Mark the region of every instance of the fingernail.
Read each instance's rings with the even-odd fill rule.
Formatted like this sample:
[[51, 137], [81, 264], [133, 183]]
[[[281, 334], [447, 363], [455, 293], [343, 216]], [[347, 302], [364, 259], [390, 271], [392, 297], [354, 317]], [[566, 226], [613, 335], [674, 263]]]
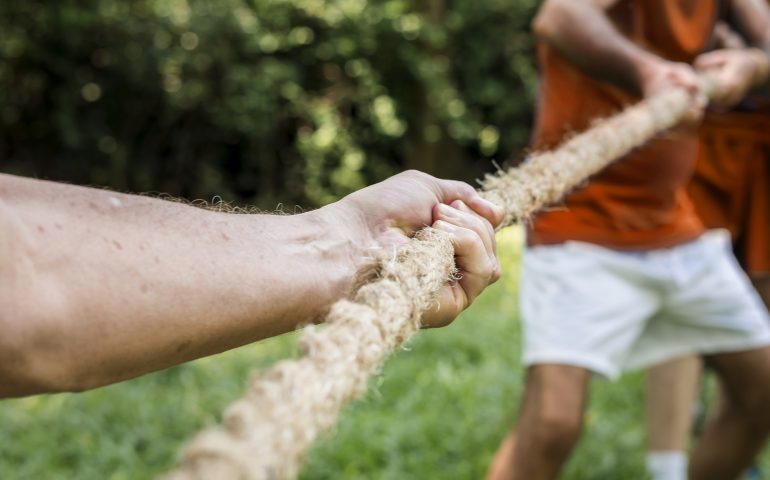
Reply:
[[442, 229], [446, 230], [454, 228], [452, 227], [454, 226], [450, 223], [442, 220], [438, 220], [433, 223], [432, 227], [438, 229]]

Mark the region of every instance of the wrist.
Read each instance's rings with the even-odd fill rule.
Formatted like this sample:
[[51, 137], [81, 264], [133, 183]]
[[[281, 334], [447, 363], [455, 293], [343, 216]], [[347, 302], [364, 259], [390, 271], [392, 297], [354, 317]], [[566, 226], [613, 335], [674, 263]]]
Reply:
[[643, 97], [649, 96], [653, 86], [660, 75], [661, 70], [665, 67], [667, 61], [647, 52], [643, 52], [634, 62], [636, 73], [637, 88]]
[[754, 66], [754, 74], [752, 78], [752, 86], [758, 86], [767, 82], [770, 75], [770, 59], [766, 53], [762, 50], [757, 48], [749, 48], [745, 51], [752, 59]]
[[319, 235], [320, 239], [317, 247], [329, 269], [334, 272], [332, 280], [337, 299], [348, 295], [356, 279], [357, 273], [363, 270], [371, 261], [375, 242], [364, 216], [358, 210], [342, 201], [338, 201], [306, 214], [320, 231]]
[[[232, 216], [246, 221], [250, 224], [245, 234], [245, 245], [234, 245], [240, 251], [248, 253], [243, 267], [257, 278], [254, 283], [261, 285], [266, 282], [261, 288], [280, 292], [285, 301], [271, 308], [283, 312], [272, 316], [279, 318], [269, 336], [291, 330], [304, 324], [321, 322], [333, 303], [349, 294], [354, 285], [357, 270], [362, 262], [361, 245], [349, 227], [350, 220], [335, 208], [324, 207], [310, 212], [294, 215], [254, 215]], [[258, 309], [264, 307], [259, 297], [255, 297]], [[253, 296], [254, 286], [247, 282], [242, 282], [251, 291]]]

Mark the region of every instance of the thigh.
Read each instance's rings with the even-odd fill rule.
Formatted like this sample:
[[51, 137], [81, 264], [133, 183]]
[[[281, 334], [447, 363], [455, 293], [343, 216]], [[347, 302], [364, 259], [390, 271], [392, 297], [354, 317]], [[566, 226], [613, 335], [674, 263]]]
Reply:
[[646, 401], [648, 439], [650, 450], [657, 451], [667, 451], [686, 450], [686, 445], [692, 429], [692, 410], [698, 391], [701, 369], [701, 359], [696, 356], [688, 356], [675, 359], [668, 362], [651, 367], [647, 373], [645, 393]]
[[750, 409], [754, 407], [765, 406], [770, 399], [770, 347], [763, 347], [743, 351], [714, 354], [705, 356], [707, 364], [711, 366], [720, 378], [727, 401]]
[[[752, 283], [759, 294], [764, 303], [766, 308], [770, 309], [770, 273], [763, 273], [761, 274], [753, 274], [751, 277]], [[770, 240], [767, 245], [767, 248], [770, 249]]]

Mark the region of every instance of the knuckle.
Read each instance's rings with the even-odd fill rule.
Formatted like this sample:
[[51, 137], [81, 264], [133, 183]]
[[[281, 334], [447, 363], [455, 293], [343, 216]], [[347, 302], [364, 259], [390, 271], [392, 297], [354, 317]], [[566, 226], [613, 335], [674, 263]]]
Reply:
[[476, 190], [470, 185], [464, 182], [459, 182], [459, 187], [460, 193], [467, 197], [471, 197], [476, 195]]
[[502, 275], [502, 269], [500, 264], [497, 260], [493, 262], [491, 277], [490, 275], [490, 283], [494, 283], [498, 281], [500, 279]]
[[462, 214], [471, 228], [481, 234], [487, 231], [486, 227], [483, 220], [476, 214], [472, 212], [465, 211], [461, 211]]
[[482, 239], [476, 231], [466, 230], [464, 234], [466, 236], [467, 240], [472, 248], [476, 250], [484, 249], [484, 244]]
[[458, 227], [452, 232], [456, 239], [458, 248], [466, 252], [477, 251], [484, 248], [482, 240], [478, 234], [472, 230], [462, 227]]
[[437, 220], [437, 221], [433, 223], [432, 227], [436, 230], [442, 231], [447, 233], [451, 233], [449, 224], [444, 220]]

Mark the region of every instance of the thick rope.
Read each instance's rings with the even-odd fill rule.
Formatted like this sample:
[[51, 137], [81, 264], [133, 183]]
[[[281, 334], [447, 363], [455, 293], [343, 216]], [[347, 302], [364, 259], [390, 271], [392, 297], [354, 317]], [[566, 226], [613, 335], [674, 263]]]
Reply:
[[[230, 406], [224, 414], [224, 427], [201, 432], [186, 448], [180, 468], [168, 476], [169, 480], [235, 479], [242, 480], [276, 480], [296, 477], [306, 453], [318, 436], [334, 427], [343, 406], [366, 391], [369, 376], [374, 374], [388, 355], [407, 341], [419, 328], [421, 314], [433, 305], [436, 294], [454, 272], [453, 249], [447, 235], [427, 227], [391, 258], [380, 261], [378, 278], [359, 288], [352, 298], [335, 302], [326, 318], [324, 327], [308, 327], [300, 340], [302, 355], [299, 359], [283, 361], [252, 379], [244, 397]], [[653, 138], [657, 134], [679, 123], [692, 103], [690, 95], [681, 90], [673, 90], [630, 107], [612, 118], [597, 122], [590, 130], [573, 137], [556, 150], [532, 156], [518, 168], [488, 176], [483, 182], [482, 195], [505, 208], [507, 214], [504, 226], [527, 219], [538, 210], [560, 200], [564, 195], [614, 161]]]

